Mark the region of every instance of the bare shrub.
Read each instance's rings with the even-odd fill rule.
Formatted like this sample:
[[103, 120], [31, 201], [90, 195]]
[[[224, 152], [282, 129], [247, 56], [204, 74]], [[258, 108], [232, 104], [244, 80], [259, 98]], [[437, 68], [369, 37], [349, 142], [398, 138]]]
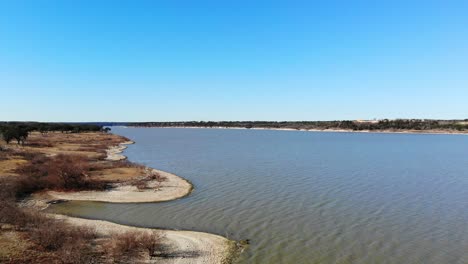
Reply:
[[69, 228], [67, 232], [68, 237], [63, 245], [57, 250], [57, 254], [63, 262], [68, 264], [91, 263], [99, 263], [99, 254], [92, 249], [92, 243], [98, 236], [95, 229], [90, 228], [86, 227], [76, 227], [64, 225]]
[[24, 212], [16, 206], [15, 199], [16, 192], [15, 190], [16, 186], [14, 183], [14, 179], [10, 178], [0, 178], [0, 223], [5, 223], [18, 226], [24, 226], [24, 222], [25, 216]]
[[33, 177], [22, 176], [18, 177], [17, 185], [18, 187], [16, 193], [16, 197], [19, 198], [23, 197], [37, 191], [41, 190], [45, 188], [45, 184], [40, 178], [34, 177]]
[[140, 164], [134, 163], [125, 159], [126, 160], [122, 160], [111, 162], [111, 164], [110, 164], [112, 168], [120, 168], [124, 167], [131, 168], [138, 168], [143, 169], [147, 168], [145, 166]]
[[50, 223], [54, 221], [54, 219], [49, 218], [46, 216], [37, 211], [31, 210], [32, 211], [27, 211], [23, 210], [24, 214], [24, 221], [23, 225], [28, 227], [29, 228], [43, 228], [49, 224]]
[[152, 180], [156, 180], [158, 184], [156, 189], [159, 189], [161, 186], [162, 182], [166, 181], [167, 179], [168, 178], [164, 176], [160, 173], [154, 170], [150, 170], [147, 177]]
[[93, 251], [91, 246], [88, 244], [86, 240], [80, 239], [71, 243], [67, 243], [62, 246], [56, 253], [62, 262], [62, 263], [69, 264], [93, 263], [101, 263], [99, 254]]
[[18, 177], [0, 177], [0, 202], [2, 202], [9, 201], [14, 202], [16, 189], [16, 178]]
[[150, 189], [150, 186], [147, 184], [151, 181], [156, 181], [158, 186], [154, 186], [156, 190], [160, 188], [162, 182], [166, 181], [167, 179], [168, 178], [162, 175], [158, 172], [154, 170], [147, 168], [145, 168], [145, 172], [146, 176], [142, 177], [132, 181], [131, 183], [132, 185], [137, 187], [138, 190], [141, 190]]
[[149, 255], [150, 256], [156, 256], [158, 251], [162, 251], [162, 246], [161, 241], [163, 237], [163, 236], [160, 232], [156, 231], [152, 231], [150, 232], [144, 232], [140, 235], [139, 239], [142, 250], [143, 248]]
[[47, 250], [55, 251], [60, 249], [65, 246], [72, 248], [68, 245], [73, 244], [85, 243], [85, 241], [94, 240], [97, 236], [95, 230], [89, 228], [83, 227], [77, 227], [71, 226], [61, 221], [53, 219], [48, 219], [41, 224], [30, 231], [31, 237], [36, 243], [42, 247]]
[[123, 256], [133, 256], [137, 255], [139, 250], [140, 250], [139, 240], [139, 236], [140, 234], [136, 232], [129, 231], [124, 233], [115, 235], [112, 238], [112, 253], [114, 257], [118, 259], [122, 257]]
[[16, 170], [17, 173], [24, 176], [20, 178], [19, 185], [19, 193], [25, 195], [43, 189], [66, 190], [75, 190], [88, 189], [101, 190], [107, 187], [106, 183], [91, 180], [87, 174], [89, 171], [89, 162], [86, 157], [78, 155], [67, 155], [61, 154], [53, 157], [36, 156], [27, 164], [19, 166]]
[[24, 157], [30, 161], [30, 162], [20, 166], [14, 171], [18, 173], [18, 174], [37, 178], [43, 177], [48, 175], [48, 163], [50, 159], [50, 158], [47, 157], [42, 155], [28, 154], [24, 153]]
[[48, 184], [54, 188], [63, 189], [67, 190], [70, 189], [78, 189], [82, 188], [86, 186], [87, 168], [87, 161], [84, 156], [74, 155], [65, 155], [61, 154], [54, 157], [50, 160], [48, 168], [48, 172], [49, 174], [47, 178]]
[[158, 180], [156, 181], [161, 182], [167, 180], [167, 178], [163, 176], [158, 172], [154, 170], [149, 170], [151, 171], [147, 172], [147, 177], [152, 180]]
[[1, 201], [0, 204], [0, 223], [4, 223], [14, 225], [22, 226], [24, 225], [22, 220], [26, 218], [25, 217], [23, 211], [16, 207], [15, 203], [10, 201]]
[[133, 257], [143, 252], [147, 252], [149, 256], [156, 256], [158, 251], [162, 250], [161, 241], [163, 237], [161, 233], [157, 231], [145, 232], [141, 232], [129, 231], [122, 234], [114, 235], [112, 238], [112, 253], [115, 259], [121, 259], [124, 257]]
[[98, 238], [98, 234], [95, 228], [79, 226], [75, 227], [73, 227], [72, 232], [76, 234], [79, 234], [79, 237], [82, 238], [89, 240], [90, 240]]
[[30, 234], [32, 239], [39, 245], [45, 249], [54, 251], [59, 249], [66, 243], [69, 238], [69, 232], [66, 225], [61, 222], [52, 221], [45, 226], [41, 226], [37, 228], [31, 230]]
[[144, 179], [139, 179], [141, 180], [137, 180], [133, 182], [132, 181], [132, 185], [136, 186], [138, 190], [144, 190], [149, 189], [148, 182]]

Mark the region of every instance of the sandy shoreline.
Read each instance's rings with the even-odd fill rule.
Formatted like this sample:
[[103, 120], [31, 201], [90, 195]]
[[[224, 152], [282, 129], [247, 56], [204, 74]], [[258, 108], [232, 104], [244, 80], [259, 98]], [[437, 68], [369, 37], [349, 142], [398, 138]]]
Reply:
[[137, 263], [152, 263], [175, 264], [190, 264], [203, 263], [207, 264], [214, 263], [224, 264], [229, 262], [230, 254], [234, 252], [236, 248], [235, 242], [227, 239], [221, 236], [207, 233], [191, 231], [182, 231], [164, 230], [127, 226], [100, 220], [91, 220], [60, 215], [54, 215], [55, 218], [60, 219], [75, 226], [83, 226], [95, 229], [98, 234], [103, 236], [107, 236], [115, 234], [124, 233], [128, 231], [147, 232], [158, 230], [163, 236], [162, 242], [167, 251], [164, 253], [171, 257], [157, 257], [153, 259]]
[[109, 148], [106, 152], [107, 155], [106, 160], [114, 161], [123, 160], [127, 158], [127, 157], [121, 154], [127, 147], [127, 145], [128, 145], [136, 143], [132, 141], [129, 141], [121, 143], [117, 146], [116, 146]]
[[292, 131], [315, 132], [340, 133], [359, 133], [382, 134], [412, 134], [435, 135], [468, 135], [468, 131], [466, 132], [451, 131], [443, 130], [432, 130], [428, 131], [414, 130], [358, 130], [334, 129], [305, 129], [283, 128], [256, 128], [234, 127], [185, 127], [181, 126], [157, 127], [134, 126], [132, 127], [145, 128], [178, 128], [183, 129], [187, 128], [202, 129], [222, 129], [245, 130], [261, 130], [284, 131]]
[[[93, 228], [100, 234], [104, 236], [121, 233], [128, 231], [141, 231], [148, 232], [154, 230], [159, 231], [163, 236], [163, 243], [168, 252], [164, 253], [170, 257], [159, 257], [139, 263], [187, 264], [205, 263], [206, 264], [224, 264], [229, 263], [237, 251], [236, 242], [218, 235], [202, 232], [166, 230], [143, 228], [122, 225], [106, 221], [85, 219], [55, 214], [49, 214], [55, 218], [65, 220], [65, 222], [78, 226], [85, 226]], [[96, 201], [114, 203], [133, 203], [158, 202], [174, 200], [185, 196], [191, 193], [193, 187], [191, 183], [184, 179], [176, 175], [166, 172], [152, 169], [168, 179], [161, 183], [157, 189], [153, 188], [142, 191], [127, 183], [119, 184], [108, 191], [97, 191], [63, 192], [50, 191], [43, 193], [38, 193], [23, 201], [19, 206], [34, 208], [41, 210], [47, 208], [50, 202], [56, 200], [69, 200]], [[130, 141], [122, 143], [115, 147], [110, 148], [107, 152], [107, 160], [117, 161], [127, 158], [121, 154], [126, 148], [128, 144], [135, 143]], [[151, 181], [147, 184], [151, 187], [157, 186], [157, 181]]]
[[162, 182], [157, 190], [153, 189], [159, 183], [156, 181], [149, 181], [147, 186], [154, 187], [147, 190], [138, 190], [138, 188], [129, 184], [115, 184], [114, 188], [106, 191], [91, 191], [69, 192], [64, 192], [48, 191], [47, 195], [56, 200], [69, 200], [92, 201], [115, 203], [138, 203], [159, 202], [175, 200], [187, 196], [192, 191], [192, 185], [187, 180], [175, 175], [164, 171], [154, 170], [162, 176], [167, 177], [166, 181]]
[[[153, 171], [158, 173], [167, 179], [159, 184], [156, 180], [148, 181], [149, 190], [140, 190], [135, 186], [128, 183], [120, 183], [114, 184], [110, 190], [102, 191], [90, 191], [68, 192], [47, 191], [47, 196], [54, 200], [66, 200], [93, 201], [115, 203], [138, 203], [159, 202], [175, 200], [189, 195], [193, 188], [192, 184], [183, 178], [173, 174], [155, 169], [150, 169]], [[134, 141], [127, 141], [119, 144], [118, 146], [112, 147], [107, 150], [107, 155], [106, 160], [117, 161], [128, 158], [121, 154], [129, 144], [134, 144]]]

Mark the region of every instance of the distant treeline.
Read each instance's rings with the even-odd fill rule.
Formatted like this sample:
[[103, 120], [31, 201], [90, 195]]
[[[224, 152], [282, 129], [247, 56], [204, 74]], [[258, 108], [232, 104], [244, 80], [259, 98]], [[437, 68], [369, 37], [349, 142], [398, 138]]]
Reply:
[[149, 122], [127, 123], [126, 126], [153, 127], [203, 127], [210, 128], [215, 127], [238, 128], [265, 128], [302, 129], [306, 130], [315, 129], [323, 130], [328, 129], [335, 129], [359, 131], [362, 130], [452, 130], [461, 131], [468, 130], [468, 120], [433, 120], [411, 119], [399, 119], [391, 120], [385, 119], [376, 121], [372, 120], [363, 121], [355, 120], [333, 121], [286, 121], [282, 122], [268, 121], [221, 121], [217, 122], [211, 121], [166, 122]]
[[55, 132], [70, 133], [91, 132], [95, 132], [100, 131], [107, 132], [111, 129], [105, 128], [101, 125], [92, 124], [70, 123], [51, 123], [29, 122], [0, 122], [0, 136], [7, 144], [13, 140], [17, 140], [18, 144], [23, 143], [27, 138], [30, 132], [37, 131], [42, 133]]

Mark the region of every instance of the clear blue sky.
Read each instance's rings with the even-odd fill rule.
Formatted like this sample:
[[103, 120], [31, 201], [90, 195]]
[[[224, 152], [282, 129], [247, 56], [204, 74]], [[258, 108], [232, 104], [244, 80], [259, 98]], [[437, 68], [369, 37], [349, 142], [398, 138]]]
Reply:
[[0, 5], [0, 120], [77, 121], [251, 120], [319, 120], [385, 118], [468, 118], [468, 1], [249, 1], [184, 1], [180, 0], [154, 1], [39, 1], [4, 0]]

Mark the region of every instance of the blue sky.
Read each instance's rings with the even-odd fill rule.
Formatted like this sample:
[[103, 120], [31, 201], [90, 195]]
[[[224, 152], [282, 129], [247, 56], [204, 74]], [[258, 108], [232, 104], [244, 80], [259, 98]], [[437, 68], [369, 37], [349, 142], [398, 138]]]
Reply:
[[317, 120], [395, 118], [468, 118], [468, 1], [185, 1], [178, 0], [158, 1], [0, 1], [0, 120], [75, 121], [254, 120]]

